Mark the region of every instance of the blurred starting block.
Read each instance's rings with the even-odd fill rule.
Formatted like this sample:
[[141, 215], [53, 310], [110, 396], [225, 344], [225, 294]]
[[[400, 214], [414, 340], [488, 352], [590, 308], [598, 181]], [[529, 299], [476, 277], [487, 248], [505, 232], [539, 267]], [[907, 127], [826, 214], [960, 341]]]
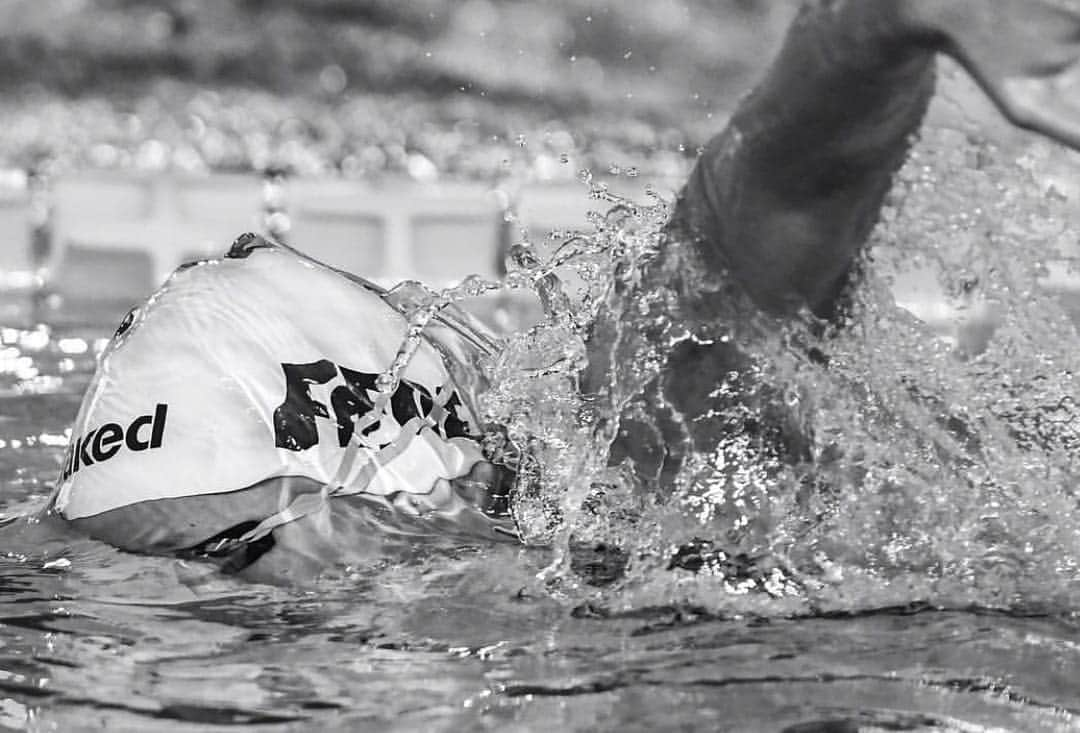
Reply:
[[0, 287], [15, 288], [19, 285], [18, 281], [32, 279], [32, 272], [36, 269], [32, 254], [31, 233], [32, 220], [29, 194], [26, 188], [24, 178], [16, 178], [14, 172], [10, 179], [5, 179], [0, 186], [0, 234], [3, 238], [3, 244], [0, 248]]
[[[244, 176], [177, 177], [164, 175], [143, 177], [104, 173], [63, 179], [54, 186], [54, 250], [47, 263], [52, 288], [68, 300], [142, 300], [184, 262], [222, 255], [240, 232], [263, 230], [267, 212], [258, 181]], [[282, 234], [286, 242], [330, 265], [388, 284], [411, 278], [442, 285], [472, 273], [495, 277], [499, 267], [502, 210], [489, 188], [471, 184], [429, 185], [398, 181], [383, 187], [347, 181], [297, 181], [284, 184], [282, 212], [286, 226]], [[25, 223], [13, 218], [0, 224], [25, 233]], [[21, 267], [22, 262], [0, 263], [0, 268]]]
[[[64, 177], [46, 191], [39, 177], [19, 171], [0, 171], [0, 292], [16, 293], [45, 286], [74, 308], [84, 303], [111, 304], [119, 311], [144, 300], [180, 263], [222, 255], [240, 232], [279, 228], [284, 241], [328, 264], [388, 285], [411, 278], [442, 287], [471, 274], [497, 278], [510, 246], [527, 239], [544, 259], [572, 232], [592, 232], [589, 212], [605, 212], [610, 202], [593, 198], [581, 183], [532, 183], [500, 191], [475, 183], [419, 183], [402, 180], [373, 183], [337, 180], [264, 180], [244, 175], [187, 176], [167, 173], [137, 175], [102, 171]], [[996, 325], [996, 315], [976, 302], [958, 310], [928, 278], [912, 272], [893, 287], [897, 301], [944, 336], [977, 353]], [[1041, 284], [1080, 318], [1080, 276], [1063, 261], [1050, 263]], [[620, 178], [608, 182], [615, 193], [635, 201], [645, 201], [644, 181]], [[1080, 251], [1062, 253], [1076, 263]], [[662, 186], [661, 195], [672, 195], [674, 186]]]
[[298, 181], [291, 182], [286, 191], [290, 223], [288, 242], [302, 251], [330, 265], [388, 285], [411, 278], [442, 286], [474, 273], [490, 278], [498, 274], [502, 211], [493, 192], [485, 186], [465, 183], [445, 184], [422, 184], [398, 181], [384, 186], [344, 181]]
[[[48, 287], [69, 303], [98, 302], [137, 304], [159, 286], [181, 263], [222, 255], [240, 232], [269, 230], [300, 250], [328, 264], [388, 285], [408, 278], [443, 287], [472, 273], [491, 278], [500, 276], [508, 247], [526, 237], [543, 252], [556, 243], [549, 233], [592, 230], [586, 213], [607, 208], [607, 202], [593, 199], [583, 184], [529, 184], [508, 195], [476, 182], [422, 183], [395, 179], [380, 183], [333, 180], [260, 180], [252, 176], [219, 174], [201, 176], [170, 173], [140, 174], [100, 170], [57, 178], [48, 192], [48, 225], [34, 229], [35, 201], [25, 179], [5, 189], [0, 179], [0, 233], [9, 244], [0, 250], [0, 289], [9, 277], [31, 278], [45, 273]], [[514, 209], [516, 220], [507, 222], [506, 205]], [[619, 192], [641, 197], [639, 189]], [[619, 181], [625, 189], [637, 181]]]
[[170, 176], [126, 176], [114, 173], [99, 173], [57, 180], [52, 192], [54, 209], [54, 251], [48, 262], [52, 288], [69, 300], [119, 300], [137, 302], [155, 289], [181, 263], [221, 254], [240, 230], [255, 228], [258, 220], [259, 202], [258, 191], [246, 177], [183, 178]]

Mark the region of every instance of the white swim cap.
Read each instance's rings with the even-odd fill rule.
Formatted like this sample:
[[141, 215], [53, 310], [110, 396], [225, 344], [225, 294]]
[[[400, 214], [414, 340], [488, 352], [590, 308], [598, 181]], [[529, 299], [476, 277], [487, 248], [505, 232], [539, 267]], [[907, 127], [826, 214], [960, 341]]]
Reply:
[[[228, 529], [216, 515], [247, 500], [252, 508], [243, 518], [257, 523], [277, 512], [279, 524], [289, 520], [288, 505], [299, 495], [319, 491], [325, 496], [360, 494], [387, 498], [403, 493], [425, 495], [470, 472], [483, 457], [476, 438], [480, 432], [466, 396], [453, 381], [440, 353], [428, 342], [421, 343], [391, 397], [377, 391], [375, 381], [391, 364], [406, 333], [406, 320], [375, 291], [285, 249], [248, 239], [225, 257], [180, 269], [146, 304], [129, 315], [105, 351], [79, 412], [52, 506], [57, 513], [93, 535], [126, 549], [171, 552]], [[236, 492], [254, 492], [246, 500]]]

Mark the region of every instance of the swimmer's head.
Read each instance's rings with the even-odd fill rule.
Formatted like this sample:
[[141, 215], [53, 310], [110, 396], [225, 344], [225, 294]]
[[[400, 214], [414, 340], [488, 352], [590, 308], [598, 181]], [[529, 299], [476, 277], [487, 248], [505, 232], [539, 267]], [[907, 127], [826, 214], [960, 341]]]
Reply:
[[[144, 504], [216, 496], [287, 481], [290, 497], [315, 492], [332, 497], [359, 495], [451, 516], [495, 534], [512, 531], [504, 520], [491, 520], [492, 495], [479, 489], [485, 476], [498, 485], [481, 450], [473, 393], [480, 380], [465, 384], [469, 371], [464, 359], [454, 358], [455, 374], [447, 366], [451, 350], [476, 348], [475, 333], [441, 348], [425, 338], [391, 392], [378, 380], [393, 361], [406, 335], [407, 321], [376, 288], [250, 234], [237, 241], [226, 257], [180, 268], [148, 302], [124, 319], [106, 350], [81, 407], [54, 500], [55, 509], [69, 520], [90, 524]], [[157, 549], [203, 539], [198, 530], [154, 534], [144, 542], [106, 540], [133, 549]], [[290, 501], [279, 497], [269, 513], [287, 515]], [[267, 514], [253, 509], [253, 520]]]

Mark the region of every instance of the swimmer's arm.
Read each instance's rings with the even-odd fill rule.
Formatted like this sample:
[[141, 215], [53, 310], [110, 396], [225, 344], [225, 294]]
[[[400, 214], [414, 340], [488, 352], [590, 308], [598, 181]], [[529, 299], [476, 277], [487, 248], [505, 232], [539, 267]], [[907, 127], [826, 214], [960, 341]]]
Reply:
[[783, 47], [762, 83], [741, 103], [725, 131], [710, 142], [691, 175], [677, 209], [676, 221], [688, 224], [703, 241], [707, 259], [716, 266], [728, 268], [760, 306], [772, 312], [790, 312], [806, 304], [818, 310], [827, 306], [845, 279], [855, 255], [874, 224], [893, 173], [907, 153], [911, 136], [918, 129], [933, 91], [933, 49], [912, 42], [898, 29], [903, 25], [892, 2], [849, 0], [835, 3], [808, 2], [790, 28]]
[[[1011, 121], [1069, 144], [1080, 145], [1080, 117], [1047, 102], [1046, 87], [1080, 58], [1080, 16], [1038, 0], [814, 0], [807, 2], [789, 32], [783, 48], [761, 85], [741, 104], [725, 131], [710, 142], [690, 178], [677, 207], [675, 221], [701, 239], [710, 264], [730, 270], [761, 308], [774, 312], [791, 312], [805, 305], [826, 316], [876, 219], [894, 173], [903, 160], [932, 95], [934, 54], [944, 50], [959, 59]], [[1026, 92], [1016, 81], [1027, 81], [1045, 92], [1040, 96]]]

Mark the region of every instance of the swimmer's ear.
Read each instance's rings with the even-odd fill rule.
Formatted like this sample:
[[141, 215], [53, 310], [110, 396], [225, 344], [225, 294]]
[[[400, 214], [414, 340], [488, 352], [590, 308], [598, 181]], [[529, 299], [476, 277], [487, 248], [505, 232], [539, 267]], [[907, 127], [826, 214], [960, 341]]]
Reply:
[[909, 23], [936, 40], [942, 50], [957, 59], [973, 77], [1008, 120], [1019, 127], [1039, 133], [1080, 151], [1080, 12], [1069, 10], [1047, 0], [901, 0]]

